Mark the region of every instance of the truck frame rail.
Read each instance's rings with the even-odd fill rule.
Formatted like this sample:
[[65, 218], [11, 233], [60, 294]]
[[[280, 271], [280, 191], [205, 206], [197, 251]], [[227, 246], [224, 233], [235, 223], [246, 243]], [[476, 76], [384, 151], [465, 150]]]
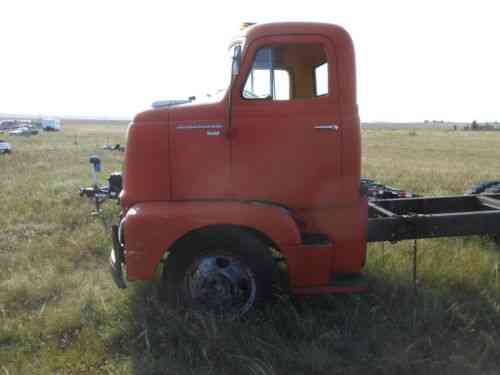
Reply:
[[429, 197], [369, 200], [367, 242], [393, 241], [428, 238], [477, 235], [487, 235], [498, 236], [500, 232], [500, 194], [451, 196], [431, 198]]

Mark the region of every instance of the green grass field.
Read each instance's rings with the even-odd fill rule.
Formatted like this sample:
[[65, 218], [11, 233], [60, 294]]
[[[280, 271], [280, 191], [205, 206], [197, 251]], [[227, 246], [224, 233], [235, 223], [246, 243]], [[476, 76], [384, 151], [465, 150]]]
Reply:
[[[0, 155], [0, 374], [303, 374], [498, 374], [500, 370], [500, 250], [485, 238], [419, 240], [419, 296], [413, 294], [411, 242], [370, 246], [366, 272], [372, 283], [371, 291], [363, 295], [310, 297], [299, 300], [280, 295], [278, 302], [244, 322], [225, 323], [181, 316], [157, 302], [150, 283], [134, 284], [125, 291], [117, 290], [108, 274], [107, 261], [110, 245], [109, 222], [119, 209], [114, 202], [108, 202], [102, 217], [91, 217], [92, 205], [78, 195], [78, 187], [90, 183], [88, 155], [97, 150], [103, 161], [104, 175], [120, 168], [122, 153], [100, 150], [104, 143], [123, 143], [125, 126], [69, 125], [63, 131], [27, 138], [6, 137], [15, 148], [11, 155]], [[500, 134], [483, 132], [419, 131], [412, 137], [407, 130], [369, 130], [363, 132], [364, 152], [364, 175], [421, 194], [460, 194], [479, 180], [500, 179]]]

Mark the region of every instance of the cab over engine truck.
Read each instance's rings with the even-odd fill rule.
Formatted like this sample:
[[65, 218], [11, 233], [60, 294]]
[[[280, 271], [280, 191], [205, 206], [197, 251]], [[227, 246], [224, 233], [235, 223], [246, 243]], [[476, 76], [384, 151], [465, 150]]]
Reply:
[[118, 287], [125, 287], [124, 270], [129, 281], [152, 279], [160, 265], [162, 290], [166, 297], [191, 308], [238, 317], [270, 297], [277, 257], [286, 263], [290, 291], [296, 294], [347, 293], [363, 291], [367, 287], [361, 276], [366, 257], [367, 242], [429, 237], [498, 233], [500, 221], [500, 195], [367, 200], [360, 182], [361, 156], [360, 121], [358, 115], [353, 43], [347, 32], [339, 26], [316, 23], [276, 23], [252, 26], [230, 44], [231, 82], [222, 99], [203, 103], [197, 101], [149, 110], [137, 115], [127, 130], [128, 138], [123, 167], [123, 189], [119, 196], [122, 213], [119, 224], [113, 227], [113, 247], [110, 258], [112, 275]]

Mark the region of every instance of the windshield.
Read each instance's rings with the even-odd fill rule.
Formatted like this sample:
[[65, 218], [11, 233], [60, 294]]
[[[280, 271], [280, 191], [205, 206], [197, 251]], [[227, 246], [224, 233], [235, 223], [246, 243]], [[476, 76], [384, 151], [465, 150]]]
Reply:
[[225, 62], [225, 69], [224, 80], [221, 85], [219, 89], [212, 93], [208, 95], [209, 99], [214, 100], [221, 100], [229, 87], [232, 78], [235, 61], [235, 59], [238, 59], [237, 63], [239, 67], [239, 60], [244, 43], [244, 38], [239, 38], [241, 39], [234, 40], [230, 45], [227, 52]]
[[189, 102], [199, 104], [216, 102], [223, 99], [230, 85], [233, 75], [233, 69], [235, 69], [235, 63], [239, 68], [239, 61], [245, 42], [244, 38], [239, 38], [232, 41], [227, 51], [223, 66], [223, 70], [220, 71], [222, 79], [219, 80], [219, 84], [217, 84], [218, 89], [210, 92], [206, 92], [201, 95], [197, 95]]

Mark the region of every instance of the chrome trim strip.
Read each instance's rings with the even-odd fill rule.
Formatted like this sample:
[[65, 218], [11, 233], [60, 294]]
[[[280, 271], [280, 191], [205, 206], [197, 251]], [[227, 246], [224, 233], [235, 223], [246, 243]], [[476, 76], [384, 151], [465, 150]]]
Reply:
[[219, 124], [209, 124], [205, 125], [177, 125], [176, 128], [178, 130], [184, 130], [203, 129], [223, 129], [224, 127], [223, 125]]

